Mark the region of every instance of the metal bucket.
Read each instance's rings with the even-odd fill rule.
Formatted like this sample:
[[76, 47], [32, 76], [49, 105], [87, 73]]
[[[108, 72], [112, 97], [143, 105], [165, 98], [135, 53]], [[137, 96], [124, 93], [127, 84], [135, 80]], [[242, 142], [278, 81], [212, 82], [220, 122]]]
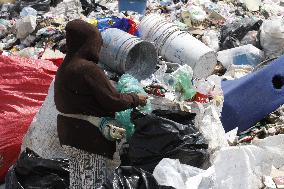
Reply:
[[130, 74], [139, 80], [148, 78], [155, 70], [156, 65], [158, 62], [158, 58], [156, 50], [152, 43], [141, 40], [141, 39], [115, 28], [111, 28], [102, 32], [103, 44], [100, 54], [100, 61], [108, 67], [113, 71], [117, 73], [122, 74], [126, 73]]
[[172, 23], [167, 22], [164, 18], [157, 14], [153, 14], [143, 18], [139, 26], [139, 30], [141, 33], [142, 39], [148, 41], [153, 42], [157, 49], [159, 54], [164, 58], [169, 61], [181, 64], [187, 64], [192, 67], [194, 72], [194, 76], [199, 78], [203, 78], [211, 75], [217, 63], [217, 57], [216, 53], [210, 48], [186, 32], [182, 32], [177, 26]]

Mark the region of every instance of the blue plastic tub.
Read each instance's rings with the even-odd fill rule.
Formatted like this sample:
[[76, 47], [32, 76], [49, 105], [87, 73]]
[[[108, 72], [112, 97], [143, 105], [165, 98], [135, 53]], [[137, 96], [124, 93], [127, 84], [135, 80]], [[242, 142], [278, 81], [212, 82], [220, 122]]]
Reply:
[[119, 12], [124, 11], [134, 11], [139, 13], [140, 14], [145, 14], [146, 6], [147, 1], [145, 0], [118, 0], [118, 4]]
[[251, 127], [280, 106], [284, 104], [284, 56], [282, 56], [270, 64], [260, 70], [238, 79], [231, 81], [226, 81], [222, 82], [222, 88], [224, 95], [224, 102], [222, 112], [222, 123], [225, 130], [227, 132], [237, 127], [239, 128], [239, 131], [243, 131]]

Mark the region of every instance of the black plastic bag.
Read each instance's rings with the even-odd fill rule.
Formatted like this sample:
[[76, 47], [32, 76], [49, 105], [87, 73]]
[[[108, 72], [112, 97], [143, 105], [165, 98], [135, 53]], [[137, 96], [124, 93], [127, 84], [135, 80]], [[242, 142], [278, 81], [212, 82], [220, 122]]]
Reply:
[[194, 114], [178, 111], [156, 110], [150, 115], [143, 115], [137, 112], [132, 113], [132, 121], [135, 125], [135, 131], [129, 142], [129, 146], [125, 145], [123, 146], [121, 155], [122, 165], [128, 165], [137, 167], [152, 173], [157, 164], [164, 158], [179, 159], [181, 163], [190, 165], [201, 168], [207, 168], [209, 165], [209, 161], [208, 144], [203, 136], [194, 125], [192, 121], [196, 115]]
[[53, 4], [53, 0], [17, 0], [15, 3], [15, 7], [14, 11], [18, 13], [19, 14], [22, 9], [26, 7], [31, 7], [36, 10], [37, 10], [39, 14], [42, 14], [48, 12], [50, 10], [50, 6], [52, 2]]
[[48, 159], [44, 159], [40, 157], [35, 153], [31, 150], [27, 148], [20, 156], [16, 164], [11, 167], [7, 173], [5, 181], [6, 189], [69, 189], [69, 167], [68, 160], [62, 159], [56, 159], [52, 160]]
[[167, 186], [163, 186], [159, 185], [153, 176], [153, 175], [141, 169], [138, 169], [134, 167], [128, 166], [124, 166], [117, 168], [114, 172], [112, 178], [114, 179], [108, 179], [107, 183], [103, 184], [103, 186], [99, 189], [174, 189], [173, 187]]
[[220, 43], [222, 50], [224, 50], [236, 47], [241, 46], [241, 42], [240, 42], [249, 31], [253, 31], [253, 30], [257, 31], [259, 30], [261, 25], [264, 22], [261, 20], [254, 20], [250, 18], [244, 18], [242, 19], [226, 25], [221, 28], [221, 36]]
[[96, 0], [89, 0], [91, 1], [85, 0], [80, 0], [82, 6], [83, 12], [84, 15], [87, 16], [93, 11], [96, 11], [97, 7], [99, 7], [103, 10], [108, 10], [108, 8], [99, 4], [94, 1]]

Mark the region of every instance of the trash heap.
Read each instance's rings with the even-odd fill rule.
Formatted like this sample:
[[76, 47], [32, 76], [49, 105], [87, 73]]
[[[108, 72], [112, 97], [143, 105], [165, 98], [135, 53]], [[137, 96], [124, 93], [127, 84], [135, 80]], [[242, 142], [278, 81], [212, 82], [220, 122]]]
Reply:
[[[39, 0], [16, 0], [1, 4], [0, 15], [0, 49], [3, 56], [18, 56], [30, 59], [41, 59], [51, 61], [58, 67], [62, 63], [66, 50], [64, 29], [68, 21], [75, 19], [82, 19], [97, 27], [100, 31], [104, 42], [100, 56], [100, 66], [114, 83], [118, 91], [123, 93], [128, 92], [147, 93], [149, 97], [147, 106], [116, 113], [116, 119], [127, 132], [127, 140], [120, 143], [119, 161], [120, 167], [114, 172], [114, 180], [106, 184], [105, 188], [117, 188], [111, 183], [128, 182], [134, 177], [141, 179], [141, 187], [152, 188], [167, 186], [179, 189], [189, 188], [244, 189], [275, 188], [283, 188], [284, 168], [284, 106], [283, 90], [284, 82], [284, 27], [284, 0], [225, 0], [221, 1], [207, 0], [150, 0], [144, 3], [145, 9], [128, 7], [120, 2], [114, 1], [56, 0], [47, 1]], [[66, 157], [60, 146], [56, 130], [56, 121], [57, 111], [54, 106], [52, 81], [45, 101], [29, 127], [21, 148], [22, 156], [10, 170], [5, 183], [12, 189], [17, 179], [11, 179], [17, 172], [17, 167], [23, 160], [26, 153], [47, 160]], [[43, 183], [27, 182], [30, 187]], [[1, 168], [1, 156], [6, 157], [0, 154], [0, 170]], [[143, 183], [148, 179], [151, 184]], [[125, 178], [123, 174], [132, 175]]]

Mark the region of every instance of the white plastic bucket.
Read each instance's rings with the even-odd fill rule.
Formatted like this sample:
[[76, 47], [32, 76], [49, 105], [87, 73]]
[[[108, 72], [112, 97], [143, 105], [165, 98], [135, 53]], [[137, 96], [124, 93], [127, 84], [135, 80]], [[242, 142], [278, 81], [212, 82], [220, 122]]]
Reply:
[[182, 32], [177, 26], [172, 23], [167, 22], [166, 19], [156, 14], [151, 14], [151, 15], [144, 17], [141, 21], [139, 25], [139, 30], [141, 34], [141, 39], [148, 41], [153, 42], [158, 51], [158, 54], [167, 60], [173, 62], [181, 64], [187, 64], [192, 67], [195, 77], [202, 78], [206, 77], [212, 74], [217, 63], [217, 57], [216, 53], [210, 48], [186, 32]]
[[179, 63], [182, 65], [185, 64], [189, 65], [193, 70], [195, 76], [199, 78], [203, 78], [207, 77], [213, 73], [217, 61], [217, 57], [215, 52], [200, 41], [189, 34], [188, 32], [178, 31], [173, 33], [167, 38], [165, 42], [161, 47], [161, 54], [168, 60]]
[[111, 28], [102, 32], [103, 44], [100, 54], [100, 61], [108, 67], [113, 71], [117, 73], [122, 74], [126, 73], [130, 74], [139, 80], [148, 78], [155, 70], [156, 65], [158, 61], [158, 58], [156, 50], [153, 44], [142, 40], [121, 30], [115, 28]]

